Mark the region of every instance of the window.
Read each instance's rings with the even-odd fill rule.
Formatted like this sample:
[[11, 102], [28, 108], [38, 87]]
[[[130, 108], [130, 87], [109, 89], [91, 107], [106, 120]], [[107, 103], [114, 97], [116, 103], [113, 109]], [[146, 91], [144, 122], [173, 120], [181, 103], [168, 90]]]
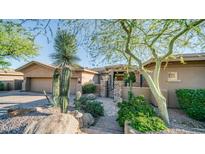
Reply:
[[177, 74], [177, 72], [168, 72], [168, 81], [178, 81]]

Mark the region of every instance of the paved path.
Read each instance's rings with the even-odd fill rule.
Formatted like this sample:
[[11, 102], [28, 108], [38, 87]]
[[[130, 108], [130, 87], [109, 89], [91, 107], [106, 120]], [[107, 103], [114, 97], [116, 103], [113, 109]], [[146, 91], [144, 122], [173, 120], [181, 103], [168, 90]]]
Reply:
[[89, 127], [91, 128], [86, 129], [86, 132], [90, 134], [121, 134], [123, 133], [123, 129], [119, 126], [116, 120], [117, 116], [118, 107], [117, 106], [113, 101], [113, 99], [107, 98], [98, 98], [99, 101], [103, 102], [104, 110], [104, 116], [100, 117], [95, 126]]

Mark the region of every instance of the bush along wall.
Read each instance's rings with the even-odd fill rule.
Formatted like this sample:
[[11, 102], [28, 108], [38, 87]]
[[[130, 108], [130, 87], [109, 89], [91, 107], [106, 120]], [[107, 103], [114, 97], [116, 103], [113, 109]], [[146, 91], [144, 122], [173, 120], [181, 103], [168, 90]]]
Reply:
[[130, 122], [131, 127], [132, 127], [138, 131], [141, 132], [145, 133], [148, 132], [156, 132], [164, 130], [167, 128], [165, 124], [156, 114], [152, 106], [146, 101], [144, 97], [140, 96], [136, 97], [132, 97], [127, 103], [127, 101], [123, 101], [123, 102], [118, 104], [119, 108], [117, 120], [120, 126], [123, 127], [126, 120]]
[[88, 84], [84, 84], [82, 87], [82, 90], [83, 94], [95, 93], [96, 91], [96, 85], [91, 83], [86, 83]]
[[5, 90], [5, 86], [3, 82], [1, 80], [0, 83], [0, 91], [1, 91]]
[[176, 90], [176, 93], [179, 105], [184, 112], [189, 116], [194, 119], [202, 121], [205, 121], [205, 89], [180, 89]]

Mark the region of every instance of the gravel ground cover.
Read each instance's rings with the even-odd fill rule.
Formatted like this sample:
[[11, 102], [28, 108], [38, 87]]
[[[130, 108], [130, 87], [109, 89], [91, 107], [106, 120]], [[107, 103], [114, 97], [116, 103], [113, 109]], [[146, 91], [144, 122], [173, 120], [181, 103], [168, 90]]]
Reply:
[[[161, 132], [158, 133], [167, 134], [198, 134], [205, 133], [205, 122], [198, 121], [188, 117], [182, 110], [178, 109], [168, 109], [170, 121], [170, 124], [169, 128], [165, 131]], [[157, 108], [155, 108], [156, 110], [157, 112]]]
[[[48, 102], [42, 94], [28, 93], [23, 93], [17, 92], [19, 93], [12, 93], [12, 95], [7, 93], [0, 93], [0, 110], [6, 110], [9, 108], [18, 106], [27, 108], [28, 107], [41, 107], [41, 110], [29, 113], [22, 116], [10, 117], [5, 112], [2, 114], [0, 114], [0, 134], [22, 134], [26, 126], [35, 120], [39, 120], [48, 116], [58, 111], [54, 109], [49, 107]], [[205, 133], [205, 122], [197, 121], [188, 117], [184, 112], [179, 109], [169, 109], [170, 124], [170, 128], [165, 131], [157, 133], [164, 134], [194, 134]], [[110, 117], [117, 117], [117, 106], [111, 99], [105, 98], [97, 98], [101, 101], [104, 102], [105, 116], [100, 119], [96, 124], [96, 128], [102, 128], [97, 132], [109, 129], [113, 131], [115, 130], [118, 134], [121, 130], [118, 125], [114, 118]], [[73, 105], [73, 101], [69, 104], [71, 105], [70, 110], [74, 110]], [[92, 128], [95, 129], [95, 127]], [[156, 110], [157, 112], [157, 107]]]

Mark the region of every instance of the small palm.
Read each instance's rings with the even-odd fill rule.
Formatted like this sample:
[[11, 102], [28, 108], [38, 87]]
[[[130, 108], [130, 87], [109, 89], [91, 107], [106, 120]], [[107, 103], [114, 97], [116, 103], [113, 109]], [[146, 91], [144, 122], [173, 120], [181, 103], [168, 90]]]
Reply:
[[54, 64], [60, 66], [64, 66], [68, 65], [69, 66], [75, 64], [79, 59], [76, 55], [77, 49], [76, 45], [76, 41], [75, 36], [64, 30], [60, 30], [59, 32], [58, 30], [55, 40], [54, 48], [56, 52], [55, 52], [50, 55], [53, 60], [54, 60]]

